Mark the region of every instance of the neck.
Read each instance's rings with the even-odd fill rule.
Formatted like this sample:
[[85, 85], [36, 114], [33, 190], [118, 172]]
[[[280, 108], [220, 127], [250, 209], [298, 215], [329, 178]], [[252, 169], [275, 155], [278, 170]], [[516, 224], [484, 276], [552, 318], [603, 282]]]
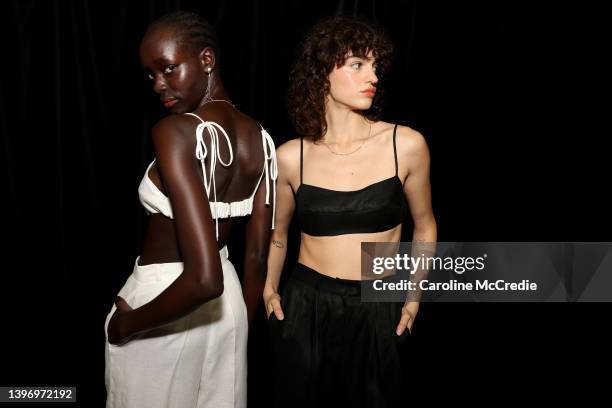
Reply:
[[215, 73], [208, 78], [211, 82], [211, 87], [210, 94], [206, 99], [206, 97], [200, 102], [199, 106], [203, 106], [203, 105], [211, 100], [223, 100], [230, 101], [229, 95], [228, 95], [220, 78], [218, 73], [213, 71]]
[[353, 143], [367, 137], [371, 125], [363, 115], [361, 111], [356, 111], [349, 108], [344, 105], [340, 106], [335, 102], [327, 100], [325, 117], [327, 124], [327, 129], [323, 136], [323, 141], [328, 144], [334, 144], [340, 147], [349, 146]]
[[226, 91], [221, 81], [217, 81], [211, 92], [211, 99], [220, 99], [229, 100], [229, 96]]

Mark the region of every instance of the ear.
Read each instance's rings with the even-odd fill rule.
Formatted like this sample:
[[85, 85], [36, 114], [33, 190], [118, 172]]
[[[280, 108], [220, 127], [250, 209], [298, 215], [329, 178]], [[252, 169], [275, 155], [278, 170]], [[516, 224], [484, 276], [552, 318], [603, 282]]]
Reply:
[[216, 58], [214, 52], [214, 50], [210, 47], [206, 47], [201, 51], [199, 55], [199, 59], [202, 65], [202, 67], [206, 72], [209, 67], [213, 70], [214, 70], [216, 62]]

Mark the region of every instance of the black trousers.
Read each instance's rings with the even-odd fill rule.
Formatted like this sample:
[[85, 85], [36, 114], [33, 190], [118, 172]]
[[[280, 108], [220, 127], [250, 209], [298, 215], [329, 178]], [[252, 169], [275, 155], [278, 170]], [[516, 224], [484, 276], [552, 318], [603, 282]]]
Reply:
[[274, 402], [277, 407], [393, 407], [406, 406], [410, 394], [406, 383], [405, 364], [411, 334], [406, 330], [402, 336], [397, 336], [395, 330], [400, 319], [402, 303], [365, 303], [360, 300], [360, 281], [337, 279], [323, 275], [299, 262], [281, 294], [281, 303], [285, 318], [279, 322], [272, 313], [269, 322], [271, 345], [274, 358]]

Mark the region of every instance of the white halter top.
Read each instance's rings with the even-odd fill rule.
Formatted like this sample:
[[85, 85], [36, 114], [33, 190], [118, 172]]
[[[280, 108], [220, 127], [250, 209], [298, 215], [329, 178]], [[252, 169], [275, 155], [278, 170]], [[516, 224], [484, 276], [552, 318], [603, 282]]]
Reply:
[[[209, 199], [212, 217], [215, 219], [216, 237], [218, 241], [218, 219], [250, 215], [252, 211], [254, 195], [259, 187], [261, 181], [265, 176], [266, 184], [266, 205], [270, 205], [270, 184], [272, 184], [273, 205], [272, 230], [274, 225], [276, 198], [276, 181], [278, 174], [277, 161], [274, 143], [271, 137], [265, 129], [261, 128], [262, 142], [265, 160], [261, 175], [254, 189], [250, 196], [239, 201], [229, 202], [217, 201], [215, 177], [215, 168], [218, 160], [225, 168], [233, 163], [233, 151], [230, 139], [221, 125], [211, 121], [205, 121], [194, 113], [185, 113], [199, 119], [201, 123], [196, 127], [196, 150], [195, 155], [201, 164], [206, 192]], [[148, 172], [154, 163], [155, 159], [149, 164], [138, 189], [140, 201], [148, 213], [160, 213], [169, 218], [173, 218], [173, 213], [170, 201], [157, 187], [148, 176]], [[229, 158], [227, 162], [223, 161], [219, 148], [219, 130], [225, 139], [229, 150]], [[210, 168], [207, 173], [204, 163], [209, 151], [204, 141], [203, 134], [205, 128], [211, 136], [210, 149]], [[210, 195], [212, 187], [212, 201]]]

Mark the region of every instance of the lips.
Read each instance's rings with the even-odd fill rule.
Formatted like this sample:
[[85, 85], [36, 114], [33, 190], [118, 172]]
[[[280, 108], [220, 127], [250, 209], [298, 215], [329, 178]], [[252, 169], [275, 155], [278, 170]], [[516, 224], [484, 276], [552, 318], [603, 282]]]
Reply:
[[178, 99], [176, 98], [171, 97], [167, 98], [161, 98], [162, 103], [163, 103], [166, 108], [169, 108], [176, 104], [178, 101]]
[[372, 88], [370, 89], [369, 89], [362, 91], [361, 92], [365, 95], [369, 97], [374, 97], [374, 96], [376, 93], [376, 89]]

